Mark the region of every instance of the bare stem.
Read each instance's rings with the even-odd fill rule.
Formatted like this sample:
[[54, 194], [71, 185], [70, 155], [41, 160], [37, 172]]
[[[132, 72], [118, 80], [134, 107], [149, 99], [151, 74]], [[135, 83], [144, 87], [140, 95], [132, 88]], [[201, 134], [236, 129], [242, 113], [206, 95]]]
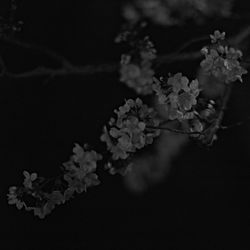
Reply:
[[219, 129], [221, 129], [222, 126], [221, 125], [224, 115], [225, 111], [227, 107], [228, 101], [230, 97], [232, 89], [232, 85], [227, 85], [225, 89], [225, 91], [222, 98], [222, 104], [218, 114], [217, 118], [207, 129], [203, 131], [203, 133], [205, 136], [205, 143], [211, 145], [213, 141], [213, 139]]
[[69, 68], [73, 66], [64, 56], [58, 54], [54, 51], [42, 46], [34, 44], [29, 43], [25, 41], [18, 40], [18, 39], [6, 36], [1, 36], [0, 38], [2, 42], [28, 50], [31, 50], [40, 52], [42, 54], [46, 55], [55, 61], [56, 61], [62, 65], [63, 66]]
[[230, 125], [222, 126], [220, 126], [220, 129], [225, 130], [240, 126], [244, 125], [244, 124], [250, 120], [250, 116], [245, 119], [241, 121], [239, 121]]
[[[25, 49], [30, 50], [38, 51], [41, 53], [46, 55], [59, 63], [62, 66], [58, 69], [44, 67], [40, 67], [33, 69], [29, 71], [19, 73], [9, 72], [5, 66], [3, 58], [0, 56], [1, 60], [0, 61], [1, 71], [0, 76], [6, 75], [11, 78], [24, 78], [46, 76], [53, 77], [57, 76], [76, 75], [89, 75], [97, 73], [109, 73], [116, 72], [119, 68], [119, 62], [96, 65], [77, 66], [73, 64], [66, 58], [49, 49], [36, 45], [25, 42], [11, 37], [1, 36], [0, 39], [2, 42]], [[191, 40], [179, 48], [176, 52], [164, 55], [160, 55], [156, 58], [155, 63], [156, 68], [161, 65], [180, 61], [189, 60], [194, 60], [198, 59], [202, 57], [200, 51], [189, 52], [185, 53], [180, 53], [182, 50], [194, 42], [204, 40], [204, 37], [200, 37]], [[230, 44], [238, 45], [245, 39], [250, 35], [250, 26], [248, 26], [240, 32], [229, 40]]]
[[77, 75], [89, 75], [97, 73], [110, 73], [115, 71], [118, 67], [118, 65], [114, 64], [103, 64], [99, 65], [94, 65], [78, 66], [64, 67], [58, 69], [54, 69], [43, 67], [39, 67], [34, 69], [30, 71], [20, 73], [6, 72], [5, 75], [12, 78], [19, 78], [17, 79], [24, 78], [36, 77], [45, 76], [49, 76], [54, 77], [58, 76]]
[[167, 127], [158, 126], [156, 127], [150, 126], [145, 127], [149, 129], [153, 129], [157, 130], [158, 129], [167, 131], [179, 134], [194, 135], [200, 135], [203, 133], [201, 132], [195, 132], [180, 130]]

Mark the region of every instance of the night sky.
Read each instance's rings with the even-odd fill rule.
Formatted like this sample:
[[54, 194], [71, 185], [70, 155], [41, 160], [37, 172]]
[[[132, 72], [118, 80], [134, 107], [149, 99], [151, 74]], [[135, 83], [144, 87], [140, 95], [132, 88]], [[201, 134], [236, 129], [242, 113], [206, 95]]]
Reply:
[[[120, 176], [112, 176], [100, 170], [100, 177], [102, 184], [60, 206], [43, 220], [33, 216], [31, 212], [21, 211], [7, 204], [6, 196], [9, 186], [21, 184], [23, 180], [22, 171], [26, 170], [47, 177], [58, 175], [60, 164], [68, 160], [75, 142], [82, 144], [86, 142], [98, 149], [102, 147], [99, 140], [103, 125], [108, 121], [114, 109], [123, 104], [124, 100], [136, 96], [134, 92], [118, 81], [119, 74], [115, 72], [84, 76], [57, 77], [45, 83], [45, 77], [36, 77], [23, 80], [15, 80], [4, 77], [0, 78], [1, 150], [1, 159], [0, 218], [0, 241], [2, 250], [15, 249], [35, 250], [40, 249], [73, 249], [143, 250], [150, 249], [200, 249], [218, 250], [227, 249], [250, 249], [249, 237], [250, 185], [250, 134], [249, 123], [230, 130], [219, 132], [217, 142], [209, 149], [197, 146], [192, 142], [186, 145], [175, 159], [166, 181], [154, 186], [141, 195], [132, 194], [126, 189]], [[16, 37], [25, 41], [47, 47], [63, 55], [76, 65], [83, 65], [116, 62], [120, 61], [121, 48], [113, 42], [124, 21], [120, 15], [121, 1], [115, 0], [68, 1], [62, 0], [47, 1], [35, 0], [18, 1], [17, 19], [24, 21], [23, 29]], [[202, 26], [189, 24], [175, 28], [164, 28], [151, 24], [148, 29], [159, 53], [171, 52], [188, 39], [209, 34], [218, 29], [226, 31], [229, 35], [238, 33], [241, 28], [249, 25], [250, 20], [246, 18], [238, 20], [223, 20], [214, 18]], [[42, 65], [55, 68], [61, 66], [43, 54], [26, 50], [0, 42], [0, 53], [6, 61], [6, 65], [14, 72], [21, 72]], [[249, 77], [245, 77], [245, 83], [236, 83], [229, 103], [224, 123], [229, 124], [243, 119], [250, 114], [250, 96]], [[188, 61], [166, 66], [166, 73], [171, 72], [195, 73], [199, 62]], [[250, 12], [246, 1], [236, 1], [234, 12], [246, 15]], [[8, 1], [0, 0], [1, 15], [6, 14]]]

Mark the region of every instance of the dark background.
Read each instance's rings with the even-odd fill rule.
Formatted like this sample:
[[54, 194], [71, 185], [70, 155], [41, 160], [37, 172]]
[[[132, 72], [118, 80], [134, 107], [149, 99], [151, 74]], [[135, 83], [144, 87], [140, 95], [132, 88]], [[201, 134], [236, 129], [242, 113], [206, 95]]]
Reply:
[[[133, 92], [118, 81], [118, 73], [87, 76], [75, 76], [59, 77], [45, 84], [43, 78], [34, 78], [19, 80], [0, 79], [1, 141], [1, 198], [0, 239], [1, 249], [118, 249], [214, 249], [250, 249], [249, 238], [249, 204], [250, 196], [249, 143], [249, 124], [219, 133], [219, 139], [211, 149], [202, 148], [190, 143], [176, 159], [166, 182], [155, 186], [141, 196], [133, 195], [126, 190], [120, 177], [101, 172], [102, 184], [77, 197], [64, 205], [58, 206], [44, 221], [23, 210], [19, 211], [13, 206], [8, 205], [6, 197], [9, 186], [21, 184], [23, 180], [22, 171], [27, 170], [48, 177], [58, 174], [60, 165], [69, 159], [74, 142], [82, 144], [87, 142], [95, 147], [100, 148], [99, 138], [103, 124], [108, 121], [115, 108], [123, 103], [124, 98], [135, 97]], [[72, 62], [80, 65], [119, 61], [121, 50], [113, 41], [123, 22], [120, 12], [121, 2], [116, 0], [69, 1], [57, 0], [51, 1], [20, 1], [17, 13], [19, 19], [24, 22], [23, 31], [16, 36], [23, 40], [48, 47], [65, 56]], [[250, 22], [246, 17], [240, 20], [222, 20], [213, 18], [203, 26], [191, 24], [175, 28], [165, 28], [152, 25], [148, 28], [160, 54], [170, 52], [189, 39], [211, 33], [216, 29], [224, 30], [230, 35], [236, 33]], [[57, 68], [55, 63], [41, 54], [1, 44], [1, 52], [9, 68], [16, 72], [33, 68], [41, 64]], [[250, 114], [249, 101], [249, 78], [242, 84], [237, 83], [225, 119], [225, 124], [240, 120]], [[199, 62], [183, 62], [166, 67], [166, 72], [194, 73]], [[250, 13], [246, 1], [236, 1], [234, 12], [246, 16]], [[2, 1], [0, 10], [4, 12], [9, 1]]]

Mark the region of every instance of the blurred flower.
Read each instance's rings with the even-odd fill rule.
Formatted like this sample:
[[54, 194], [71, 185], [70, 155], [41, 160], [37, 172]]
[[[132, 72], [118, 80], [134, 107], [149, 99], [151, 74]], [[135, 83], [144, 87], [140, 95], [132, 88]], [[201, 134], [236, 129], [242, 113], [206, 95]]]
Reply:
[[25, 187], [31, 189], [32, 187], [32, 182], [37, 179], [37, 173], [34, 173], [30, 174], [26, 171], [23, 171], [23, 174], [25, 177], [23, 184]]

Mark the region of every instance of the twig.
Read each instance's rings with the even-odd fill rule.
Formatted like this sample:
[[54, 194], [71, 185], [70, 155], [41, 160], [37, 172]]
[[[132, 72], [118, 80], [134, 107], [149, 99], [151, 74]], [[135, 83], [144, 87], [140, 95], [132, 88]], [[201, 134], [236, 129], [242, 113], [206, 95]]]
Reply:
[[44, 67], [40, 67], [36, 68], [33, 70], [21, 73], [16, 73], [8, 72], [4, 73], [9, 77], [14, 78], [27, 78], [31, 77], [48, 76], [54, 77], [58, 76], [75, 75], [89, 75], [97, 73], [110, 73], [115, 71], [119, 68], [117, 64], [102, 64], [100, 65], [96, 65], [78, 66], [74, 66], [72, 65], [69, 69], [68, 67], [64, 67], [57, 69], [53, 69]]
[[2, 36], [1, 35], [0, 40], [8, 44], [23, 48], [24, 49], [37, 51], [41, 53], [42, 54], [46, 55], [52, 59], [56, 61], [65, 67], [69, 67], [69, 68], [73, 65], [63, 56], [58, 54], [54, 51], [40, 45], [37, 45], [22, 41], [18, 39], [6, 36]]
[[167, 127], [157, 126], [158, 127], [148, 126], [146, 128], [150, 129], [154, 129], [158, 130], [156, 129], [164, 130], [175, 133], [179, 134], [194, 135], [200, 135], [203, 133], [201, 132], [195, 132], [180, 130]]
[[241, 121], [234, 123], [230, 125], [222, 126], [220, 126], [220, 129], [225, 130], [233, 128], [244, 125], [244, 124], [250, 120], [250, 116], [245, 119]]
[[232, 89], [232, 85], [227, 85], [225, 89], [224, 96], [223, 94], [222, 100], [222, 104], [217, 118], [206, 130], [201, 133], [204, 135], [205, 135], [204, 142], [207, 144], [211, 145], [213, 141], [214, 135], [216, 135], [217, 131], [222, 127], [221, 125], [227, 105], [229, 99], [231, 94]]
[[177, 49], [175, 53], [179, 53], [188, 47], [194, 44], [195, 43], [203, 41], [208, 41], [210, 39], [209, 36], [205, 35], [207, 36], [203, 36], [192, 39], [188, 41], [182, 45]]
[[[96, 65], [76, 66], [69, 63], [65, 60], [64, 59], [63, 67], [59, 68], [60, 69], [55, 69], [44, 67], [39, 67], [32, 70], [20, 73], [8, 72], [6, 70], [5, 74], [9, 77], [14, 78], [24, 78], [44, 76], [51, 76], [55, 77], [55, 76], [78, 75], [89, 75], [97, 73], [111, 73], [116, 72], [119, 68], [119, 64], [117, 63], [111, 63]], [[177, 55], [178, 54], [172, 54], [168, 55], [160, 56], [157, 58], [156, 62], [160, 63], [168, 61], [168, 63], [175, 61], [186, 60], [191, 60], [196, 59], [200, 57], [200, 53], [199, 52], [195, 52], [193, 53], [185, 53]], [[59, 59], [58, 57], [57, 60]]]
[[250, 26], [246, 26], [245, 28], [240, 31], [242, 32], [240, 32], [235, 36], [230, 39], [229, 40], [231, 44], [237, 46], [250, 35]]
[[[227, 105], [229, 99], [231, 94], [232, 88], [232, 86], [231, 85], [227, 85], [222, 99], [222, 104], [217, 118], [208, 128], [203, 131], [199, 132], [195, 131], [194, 132], [175, 129], [167, 127], [159, 126], [155, 127], [147, 126], [148, 129], [157, 129], [164, 130], [175, 133], [180, 134], [192, 135], [196, 135], [205, 136], [204, 141], [205, 142], [209, 144], [213, 141], [213, 138], [216, 133], [219, 129], [226, 129], [230, 127], [221, 126], [221, 122], [222, 122]], [[240, 122], [236, 124], [237, 126], [242, 124], [242, 122]]]
[[219, 129], [223, 118], [224, 117], [224, 113], [227, 107], [227, 104], [231, 94], [232, 90], [232, 85], [227, 85], [225, 89], [225, 92], [224, 92], [222, 105], [220, 109], [220, 111], [217, 119], [216, 120], [215, 125], [215, 129]]
[[182, 61], [187, 60], [194, 60], [198, 59], [202, 57], [202, 53], [201, 55], [200, 51], [197, 51], [193, 52], [183, 53], [179, 54], [175, 52], [170, 54], [164, 55], [160, 55], [155, 61], [156, 64], [155, 65], [156, 68], [163, 64], [168, 64], [174, 62]]
[[[60, 55], [49, 49], [36, 45], [25, 42], [10, 37], [2, 36], [1, 35], [0, 40], [9, 44], [20, 47], [24, 49], [34, 50], [44, 54], [61, 64], [61, 68], [55, 69], [44, 67], [39, 67], [35, 69], [28, 71], [20, 73], [9, 72], [5, 70], [1, 72], [1, 76], [5, 74], [9, 77], [14, 78], [24, 78], [44, 76], [49, 76], [53, 77], [57, 76], [76, 75], [89, 75], [97, 73], [109, 73], [116, 72], [119, 68], [119, 63], [110, 63], [98, 65], [94, 65], [78, 66], [74, 65], [63, 56]], [[194, 60], [198, 59], [202, 57], [200, 51], [191, 52], [185, 53], [179, 53], [179, 51], [189, 45], [194, 41], [204, 40], [204, 36], [200, 38], [193, 39], [185, 44], [179, 49], [175, 52], [170, 54], [164, 55], [160, 55], [156, 58], [155, 63], [156, 68], [163, 64], [187, 60]], [[250, 26], [248, 26], [245, 28], [235, 36], [230, 39], [229, 38], [229, 42], [236, 45], [240, 43], [247, 37], [250, 35]], [[4, 64], [2, 59], [1, 66], [5, 65]]]
[[[202, 57], [202, 54], [198, 51], [190, 52], [181, 54], [177, 52], [179, 52], [185, 47], [190, 45], [192, 42], [201, 41], [205, 39], [204, 37], [200, 37], [192, 40], [183, 45], [183, 48], [182, 47], [175, 52], [174, 53], [160, 56], [156, 59], [156, 67], [157, 67], [162, 64], [163, 64], [186, 60], [194, 60], [198, 59]], [[243, 29], [238, 34], [234, 36], [229, 39], [228, 40], [229, 43], [234, 46], [239, 46], [241, 42], [245, 40], [250, 34], [250, 25], [248, 26], [247, 26]]]

